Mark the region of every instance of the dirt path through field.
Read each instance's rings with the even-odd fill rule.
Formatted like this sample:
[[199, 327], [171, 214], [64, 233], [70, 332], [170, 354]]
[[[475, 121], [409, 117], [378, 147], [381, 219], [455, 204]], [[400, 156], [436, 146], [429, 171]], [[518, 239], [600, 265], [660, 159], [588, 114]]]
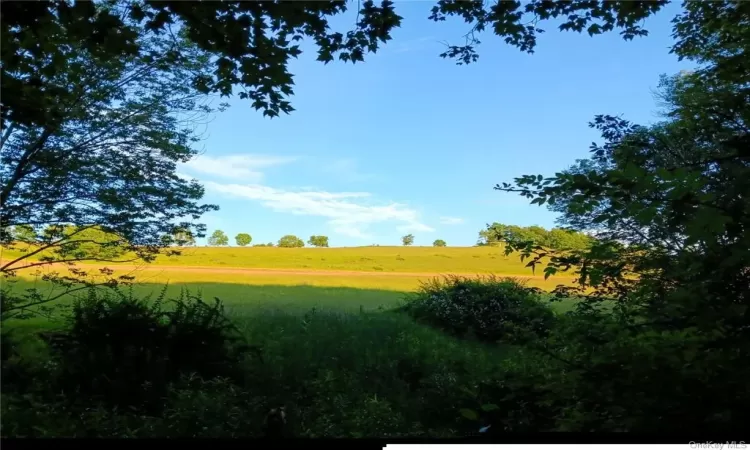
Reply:
[[[188, 273], [193, 272], [223, 274], [235, 274], [249, 276], [278, 276], [282, 275], [295, 276], [365, 276], [424, 277], [436, 277], [449, 274], [467, 276], [490, 275], [486, 274], [451, 272], [397, 272], [375, 271], [334, 270], [321, 269], [317, 270], [305, 269], [227, 267], [205, 266], [180, 266], [158, 265], [113, 265], [107, 266], [117, 272], [177, 272]], [[494, 273], [495, 276], [507, 276], [528, 279], [544, 279], [543, 275], [526, 275]], [[83, 269], [98, 269], [106, 266], [91, 264], [80, 264], [76, 267]], [[56, 265], [45, 266], [45, 267], [56, 266]]]

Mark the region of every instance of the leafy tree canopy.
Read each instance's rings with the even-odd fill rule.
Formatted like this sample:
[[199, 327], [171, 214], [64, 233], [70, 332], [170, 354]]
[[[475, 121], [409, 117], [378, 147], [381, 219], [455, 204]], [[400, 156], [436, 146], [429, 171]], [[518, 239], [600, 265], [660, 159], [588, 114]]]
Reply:
[[401, 238], [403, 246], [409, 246], [413, 244], [414, 242], [414, 236], [411, 234], [409, 234], [404, 236]]
[[329, 238], [326, 236], [320, 236], [312, 235], [308, 241], [308, 244], [317, 247], [329, 247]]
[[240, 233], [235, 236], [236, 245], [240, 246], [244, 246], [242, 247], [249, 245], [252, 241], [252, 236], [246, 233]]
[[229, 244], [229, 239], [227, 235], [221, 230], [215, 230], [212, 234], [208, 239], [208, 246], [225, 246]]
[[436, 247], [446, 247], [446, 245], [447, 245], [445, 241], [441, 239], [438, 239], [433, 242], [433, 246]]
[[[333, 31], [328, 20], [345, 12], [353, 3], [342, 1], [290, 2], [240, 2], [126, 1], [107, 0], [99, 2], [3, 2], [2, 7], [2, 119], [25, 126], [47, 127], [66, 117], [66, 106], [77, 99], [77, 92], [54, 79], [54, 74], [71, 70], [70, 55], [80, 50], [91, 56], [97, 66], [101, 62], [142, 57], [149, 52], [141, 40], [145, 34], [167, 36], [174, 30], [182, 30], [185, 36], [201, 50], [211, 55], [212, 71], [195, 73], [187, 83], [202, 93], [229, 96], [235, 92], [267, 116], [293, 111], [288, 99], [293, 93], [293, 76], [288, 70], [289, 60], [301, 55], [300, 42], [309, 38], [315, 45], [318, 60], [327, 63], [335, 59], [355, 63], [364, 60], [365, 54], [376, 52], [381, 44], [390, 40], [392, 31], [401, 25], [401, 17], [396, 13], [393, 2], [367, 0], [357, 4], [357, 18], [351, 30]], [[477, 61], [478, 35], [488, 28], [507, 43], [527, 52], [533, 52], [542, 21], [563, 18], [560, 30], [583, 32], [593, 35], [616, 30], [627, 40], [648, 33], [640, 26], [643, 20], [663, 7], [668, 2], [614, 2], [579, 0], [568, 2], [531, 1], [523, 5], [519, 2], [492, 2], [439, 0], [427, 18], [438, 23], [454, 16], [463, 19], [469, 28], [464, 45], [449, 45], [440, 56], [455, 59], [459, 65]]]
[[194, 246], [196, 243], [193, 234], [189, 229], [177, 228], [173, 233], [173, 243], [179, 246]]
[[303, 240], [293, 235], [286, 235], [279, 239], [278, 243], [278, 247], [291, 248], [304, 247], [305, 244]]
[[506, 225], [495, 222], [487, 227], [488, 228], [479, 232], [479, 240], [478, 245], [495, 245], [501, 243], [507, 238], [523, 241], [531, 241], [540, 246], [561, 250], [581, 250], [590, 246], [592, 242], [592, 238], [584, 233], [568, 229], [556, 228], [549, 230], [539, 226], [535, 226], [523, 227], [515, 225]]
[[[69, 263], [71, 248], [93, 228], [116, 237], [126, 254], [150, 261], [161, 249], [172, 244], [179, 229], [199, 238], [205, 228], [193, 222], [216, 206], [200, 204], [204, 190], [197, 182], [186, 180], [175, 174], [176, 165], [196, 156], [194, 122], [213, 112], [205, 96], [191, 84], [195, 76], [212, 72], [208, 55], [198, 49], [181, 34], [138, 32], [121, 4], [97, 3], [92, 11], [96, 17], [119, 17], [139, 51], [112, 58], [102, 54], [108, 43], [93, 47], [82, 24], [74, 21], [69, 27], [54, 28], [92, 5], [77, 2], [70, 13], [61, 2], [1, 6], [11, 12], [9, 22], [2, 22], [3, 53], [2, 82], [3, 111], [0, 162], [0, 230], [32, 229], [39, 243], [39, 253], [28, 251], [12, 265], [4, 264], [0, 272], [10, 276], [29, 263], [24, 259], [44, 254], [46, 262]], [[13, 17], [15, 7], [47, 10], [60, 7], [60, 16], [46, 16], [38, 22], [25, 22], [29, 17]], [[14, 111], [15, 96], [29, 87], [33, 92], [21, 109], [41, 113], [34, 118]], [[0, 245], [11, 250], [17, 243], [8, 232], [0, 233]], [[48, 279], [68, 284], [76, 275], [58, 274]], [[89, 238], [88, 245], [102, 245], [105, 253], [109, 252], [110, 242]], [[85, 260], [82, 255], [101, 255], [94, 251], [79, 252], [73, 260]], [[50, 240], [43, 234], [45, 227], [56, 231]], [[17, 19], [23, 23], [14, 28], [8, 24]], [[34, 93], [37, 88], [44, 92], [37, 98]], [[109, 34], [116, 42], [120, 37]], [[12, 80], [21, 80], [22, 86]]]
[[[741, 390], [750, 374], [745, 356], [750, 353], [750, 269], [750, 128], [750, 96], [748, 63], [750, 6], [747, 2], [686, 2], [684, 12], [675, 19], [676, 54], [699, 63], [697, 70], [663, 78], [660, 87], [664, 120], [645, 127], [618, 117], [600, 115], [589, 124], [601, 133], [601, 142], [591, 144], [591, 156], [552, 176], [525, 175], [495, 188], [517, 193], [561, 213], [566, 224], [596, 233], [597, 239], [590, 248], [565, 254], [505, 235], [508, 252], [520, 251], [531, 267], [545, 266], [545, 276], [570, 269], [577, 275], [578, 287], [557, 287], [562, 297], [573, 293], [583, 297], [564, 333], [538, 346], [538, 350], [566, 364], [565, 384], [552, 389], [577, 392], [576, 405], [562, 410], [578, 429], [607, 426], [621, 430], [648, 430], [653, 417], [660, 417], [659, 430], [693, 428], [724, 430], [737, 429], [748, 419], [743, 404], [750, 400]], [[648, 379], [649, 383], [632, 383], [632, 379]], [[708, 404], [698, 399], [717, 398]]]

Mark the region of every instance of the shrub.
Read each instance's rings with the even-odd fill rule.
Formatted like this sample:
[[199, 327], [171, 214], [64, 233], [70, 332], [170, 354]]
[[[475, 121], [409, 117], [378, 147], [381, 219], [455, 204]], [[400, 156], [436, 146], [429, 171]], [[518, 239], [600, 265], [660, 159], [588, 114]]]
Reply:
[[225, 246], [229, 244], [229, 239], [227, 235], [221, 230], [217, 230], [209, 237], [207, 242], [209, 246]]
[[304, 247], [305, 244], [303, 240], [293, 235], [286, 235], [279, 239], [278, 243], [278, 247], [291, 248]]
[[117, 291], [108, 295], [91, 289], [88, 296], [74, 302], [69, 320], [71, 327], [58, 333], [51, 349], [59, 363], [60, 373], [57, 379], [59, 389], [77, 397], [90, 397], [107, 405], [122, 406], [141, 406], [150, 411], [160, 406], [169, 384], [182, 374], [195, 373], [205, 378], [221, 376], [236, 378], [240, 377], [239, 364], [248, 347], [230, 321], [224, 316], [221, 302], [217, 299], [213, 305], [205, 303], [198, 297], [183, 292], [169, 311], [162, 309], [164, 291], [154, 302]]
[[243, 247], [249, 245], [252, 241], [252, 236], [247, 233], [238, 233], [235, 237], [236, 244]]
[[308, 241], [308, 244], [317, 247], [329, 247], [329, 238], [326, 236], [316, 235], [312, 235]]
[[3, 386], [14, 385], [28, 381], [27, 371], [23, 360], [19, 351], [17, 339], [9, 330], [3, 329], [0, 336], [0, 364], [2, 376], [2, 382]]
[[446, 241], [441, 239], [438, 239], [433, 242], [433, 246], [436, 247], [446, 247]]
[[478, 279], [455, 276], [449, 276], [442, 279], [437, 278], [422, 284], [416, 293], [412, 295], [404, 309], [414, 317], [458, 335], [472, 333], [481, 340], [492, 341], [511, 339], [515, 341], [528, 339], [529, 335], [538, 336], [546, 335], [555, 320], [555, 315], [549, 307], [541, 302], [538, 289], [529, 288], [512, 278], [499, 279], [493, 276]]

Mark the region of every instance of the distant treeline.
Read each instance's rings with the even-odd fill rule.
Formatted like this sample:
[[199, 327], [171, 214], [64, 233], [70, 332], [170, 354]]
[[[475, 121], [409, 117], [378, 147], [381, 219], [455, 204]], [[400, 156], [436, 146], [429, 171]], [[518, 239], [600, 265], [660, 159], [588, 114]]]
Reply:
[[534, 241], [535, 244], [554, 249], [572, 249], [576, 250], [588, 248], [593, 241], [592, 237], [583, 233], [559, 228], [554, 228], [548, 230], [540, 226], [533, 226], [523, 227], [515, 225], [507, 225], [495, 222], [486, 229], [479, 232], [479, 240], [477, 245], [482, 246], [499, 244], [504, 236], [525, 241]]

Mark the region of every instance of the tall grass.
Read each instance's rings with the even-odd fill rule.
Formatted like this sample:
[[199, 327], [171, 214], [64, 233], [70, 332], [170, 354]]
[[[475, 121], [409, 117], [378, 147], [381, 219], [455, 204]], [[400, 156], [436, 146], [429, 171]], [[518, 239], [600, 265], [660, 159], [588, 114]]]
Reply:
[[[294, 269], [307, 270], [347, 270], [377, 272], [421, 272], [433, 274], [446, 273], [495, 273], [511, 275], [531, 275], [530, 270], [515, 256], [505, 256], [504, 251], [501, 247], [365, 247], [331, 248], [203, 247], [182, 248], [182, 254], [178, 256], [159, 256], [151, 265], [180, 266], [193, 266]], [[17, 252], [5, 249], [3, 253], [3, 259], [8, 260], [21, 254]]]

